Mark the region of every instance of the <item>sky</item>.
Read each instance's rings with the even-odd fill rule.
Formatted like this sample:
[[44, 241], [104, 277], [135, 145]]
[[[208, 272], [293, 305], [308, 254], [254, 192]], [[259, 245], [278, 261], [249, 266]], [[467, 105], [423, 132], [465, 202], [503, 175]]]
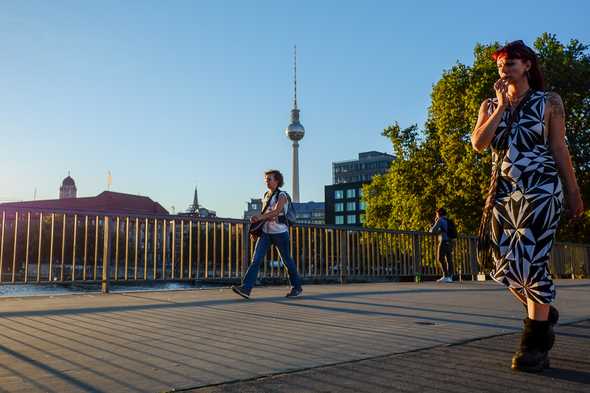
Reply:
[[332, 162], [354, 159], [363, 151], [391, 152], [391, 145], [381, 134], [383, 129], [397, 121], [402, 127], [426, 121], [432, 86], [456, 61], [472, 64], [474, 44], [521, 39], [530, 44], [543, 32], [554, 33], [563, 43], [575, 38], [590, 45], [590, 1], [522, 1], [514, 2], [430, 1], [397, 2], [391, 1], [180, 1], [100, 0], [56, 1], [2, 0], [0, 8], [0, 201], [33, 200], [57, 198], [62, 179], [70, 173], [76, 182], [79, 197], [94, 196], [107, 189], [107, 171], [112, 171], [112, 191], [150, 196], [171, 212], [187, 210], [197, 185], [200, 203], [223, 217], [241, 218], [248, 200], [264, 193], [263, 171], [274, 167], [285, 173], [285, 190], [291, 191], [291, 145], [284, 132], [289, 123], [293, 99], [293, 45], [297, 45], [298, 102], [306, 135], [299, 145], [301, 201], [324, 201], [324, 186], [332, 183]]

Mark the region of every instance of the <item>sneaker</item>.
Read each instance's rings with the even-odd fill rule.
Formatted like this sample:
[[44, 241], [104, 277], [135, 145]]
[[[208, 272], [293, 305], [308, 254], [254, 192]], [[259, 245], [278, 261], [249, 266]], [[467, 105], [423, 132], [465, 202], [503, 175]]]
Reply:
[[232, 286], [231, 288], [233, 292], [241, 296], [246, 299], [249, 299], [250, 297], [250, 291], [248, 291], [242, 286]]
[[286, 296], [287, 298], [292, 297], [297, 297], [301, 295], [302, 293], [302, 288], [294, 288], [293, 286], [289, 292]]
[[449, 276], [450, 277], [446, 277], [445, 281], [446, 283], [450, 283], [454, 282], [453, 278]]
[[447, 282], [447, 278], [446, 276], [442, 276], [442, 277], [435, 281], [438, 282]]

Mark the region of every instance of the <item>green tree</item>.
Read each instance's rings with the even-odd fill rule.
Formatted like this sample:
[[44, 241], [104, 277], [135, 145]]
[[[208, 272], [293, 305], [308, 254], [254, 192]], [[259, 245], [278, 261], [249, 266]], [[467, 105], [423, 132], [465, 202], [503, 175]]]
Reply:
[[433, 193], [427, 190], [433, 186], [430, 176], [437, 171], [439, 164], [435, 155], [430, 152], [436, 150], [434, 145], [431, 150], [426, 144], [419, 144], [417, 139], [418, 133], [417, 124], [402, 130], [397, 123], [383, 131], [383, 135], [390, 139], [397, 159], [393, 161], [388, 175], [374, 177], [372, 182], [364, 190], [367, 202], [366, 226], [374, 227], [404, 229], [413, 229], [421, 227], [427, 218], [432, 216], [432, 210], [430, 206], [437, 200], [431, 199], [429, 204], [424, 203]]
[[[383, 135], [391, 140], [396, 158], [387, 174], [375, 177], [371, 183], [365, 187], [367, 206], [366, 225], [373, 227], [412, 230], [426, 230], [432, 222], [434, 208], [444, 206], [448, 209], [460, 232], [473, 234], [477, 230], [485, 197], [489, 184], [491, 165], [491, 155], [489, 151], [482, 155], [476, 154], [470, 144], [470, 135], [475, 123], [481, 102], [486, 98], [495, 96], [492, 87], [498, 76], [491, 54], [500, 46], [497, 42], [489, 45], [477, 44], [474, 50], [474, 63], [470, 66], [458, 63], [443, 72], [442, 77], [433, 87], [427, 121], [422, 131], [415, 125], [402, 129], [396, 122], [383, 131]], [[590, 59], [587, 46], [574, 39], [566, 45], [560, 43], [554, 35], [544, 33], [535, 42], [545, 76], [548, 90], [556, 91], [562, 96], [567, 112], [567, 136], [574, 165], [584, 201], [590, 201]], [[563, 225], [558, 236], [560, 240], [588, 241], [590, 233], [590, 215], [586, 214], [585, 221]]]

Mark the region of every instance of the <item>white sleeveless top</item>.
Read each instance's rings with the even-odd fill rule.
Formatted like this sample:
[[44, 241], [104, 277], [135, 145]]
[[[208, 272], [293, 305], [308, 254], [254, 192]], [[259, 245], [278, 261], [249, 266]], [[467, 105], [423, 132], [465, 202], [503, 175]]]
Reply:
[[[288, 225], [278, 222], [278, 217], [275, 217], [274, 219], [266, 221], [263, 226], [263, 232], [270, 234], [277, 234], [289, 231], [288, 230]], [[282, 194], [287, 199], [287, 194], [282, 191], [277, 195], [273, 196], [269, 202], [267, 207], [266, 212], [272, 211], [277, 203], [279, 198]], [[286, 215], [288, 207], [288, 203], [285, 203], [282, 213]], [[268, 193], [267, 198], [272, 194]]]

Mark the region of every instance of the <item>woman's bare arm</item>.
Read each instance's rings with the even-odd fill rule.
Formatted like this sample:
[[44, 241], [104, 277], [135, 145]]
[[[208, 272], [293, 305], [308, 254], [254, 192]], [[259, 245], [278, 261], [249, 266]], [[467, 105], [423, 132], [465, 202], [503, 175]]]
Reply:
[[505, 107], [497, 106], [491, 115], [488, 114], [490, 102], [486, 98], [480, 106], [478, 118], [476, 125], [471, 136], [471, 142], [473, 147], [477, 152], [482, 153], [491, 143], [494, 137], [497, 128], [501, 121]]
[[285, 205], [287, 202], [287, 197], [283, 194], [281, 194], [278, 198], [278, 200], [274, 208], [259, 217], [260, 220], [271, 220], [283, 213], [283, 209]]
[[556, 93], [552, 92], [547, 94], [547, 101], [546, 110], [549, 111], [548, 131], [549, 143], [552, 154], [556, 163], [557, 168], [566, 189], [568, 197], [568, 206], [573, 216], [578, 218], [583, 212], [583, 204], [578, 186], [569, 151], [565, 142], [566, 129], [565, 126], [565, 112], [563, 103], [561, 97]]
[[501, 121], [504, 112], [508, 104], [508, 88], [510, 83], [509, 79], [504, 77], [496, 81], [494, 85], [497, 101], [496, 107], [491, 115], [489, 115], [489, 105], [491, 105], [490, 100], [484, 100], [480, 106], [478, 118], [474, 131], [472, 132], [471, 141], [473, 147], [477, 152], [482, 153], [491, 143], [494, 137], [496, 129]]

